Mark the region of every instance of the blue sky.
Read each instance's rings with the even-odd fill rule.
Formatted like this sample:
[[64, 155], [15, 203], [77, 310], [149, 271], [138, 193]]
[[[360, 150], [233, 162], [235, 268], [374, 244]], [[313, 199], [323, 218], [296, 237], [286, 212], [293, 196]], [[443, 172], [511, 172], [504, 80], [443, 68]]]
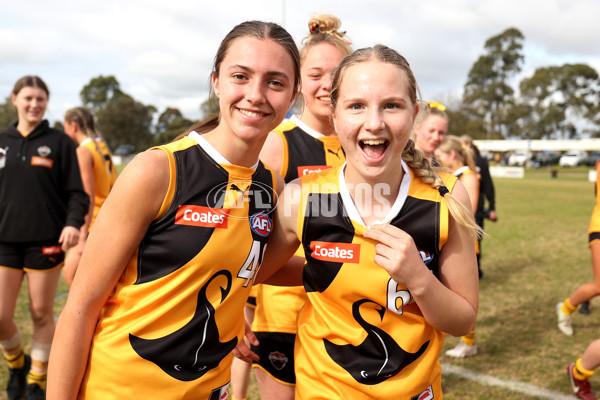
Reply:
[[307, 32], [308, 18], [317, 13], [330, 13], [339, 17], [355, 48], [383, 43], [401, 52], [411, 63], [425, 100], [450, 101], [460, 96], [470, 67], [483, 52], [484, 41], [510, 27], [518, 28], [525, 37], [525, 62], [521, 76], [531, 76], [536, 67], [572, 63], [586, 63], [600, 72], [600, 26], [597, 21], [600, 11], [600, 0], [431, 0], [424, 2], [389, 0], [304, 1], [228, 0], [219, 2], [191, 0], [105, 0], [101, 2], [62, 0], [23, 0], [4, 3], [0, 15], [0, 99], [8, 97], [16, 79], [27, 74], [39, 74], [50, 87], [51, 95], [47, 116], [51, 121], [61, 120], [65, 109], [80, 105], [79, 92], [94, 76], [115, 75], [123, 90], [142, 103], [155, 105], [161, 113], [167, 107], [177, 107], [188, 118], [199, 118], [199, 104], [207, 98], [209, 74], [215, 52], [221, 40], [234, 25], [250, 18], [283, 23], [299, 44]]

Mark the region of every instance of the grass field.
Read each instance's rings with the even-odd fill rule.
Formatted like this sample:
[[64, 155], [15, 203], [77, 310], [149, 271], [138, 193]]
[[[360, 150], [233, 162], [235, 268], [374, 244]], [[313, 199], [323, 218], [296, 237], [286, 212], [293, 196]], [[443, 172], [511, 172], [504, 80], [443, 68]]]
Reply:
[[[568, 394], [569, 388], [565, 373], [566, 364], [576, 359], [590, 342], [600, 336], [600, 299], [592, 300], [592, 315], [574, 314], [574, 336], [568, 337], [561, 334], [556, 327], [555, 304], [569, 296], [576, 287], [592, 278], [590, 256], [587, 246], [587, 228], [594, 203], [593, 186], [587, 179], [587, 169], [559, 169], [558, 178], [552, 179], [549, 170], [528, 170], [524, 179], [495, 179], [499, 222], [486, 222], [486, 230], [489, 236], [484, 239], [482, 265], [485, 274], [480, 287], [480, 309], [477, 322], [477, 336], [478, 356], [463, 360], [453, 360], [442, 355], [441, 362], [505, 380], [517, 381]], [[445, 375], [443, 379], [445, 398], [449, 400], [498, 399], [534, 399], [524, 394], [471, 381], [455, 375]], [[26, 294], [24, 284], [17, 310], [17, 320], [27, 344], [31, 333]], [[57, 315], [66, 299], [67, 286], [61, 281], [56, 302]], [[7, 371], [4, 363], [0, 368], [0, 399], [4, 399]], [[454, 346], [459, 339], [448, 335], [444, 350]], [[259, 399], [254, 382], [250, 392], [250, 399]], [[600, 390], [600, 378], [592, 377], [592, 384]]]

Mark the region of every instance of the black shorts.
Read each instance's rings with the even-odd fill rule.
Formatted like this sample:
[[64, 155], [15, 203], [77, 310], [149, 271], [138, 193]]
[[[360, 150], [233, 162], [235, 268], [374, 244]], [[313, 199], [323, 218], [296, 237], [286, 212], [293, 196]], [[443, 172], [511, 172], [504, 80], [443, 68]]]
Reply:
[[591, 232], [593, 233], [589, 233], [589, 238], [588, 243], [590, 244], [595, 240], [599, 240], [600, 238], [600, 232]]
[[55, 240], [50, 241], [14, 243], [0, 242], [0, 267], [3, 267], [20, 270], [39, 270], [37, 271], [49, 270], [62, 265], [65, 255], [61, 248], [61, 245]]
[[260, 361], [254, 361], [255, 366], [262, 369], [274, 379], [283, 384], [290, 385], [295, 385], [296, 381], [294, 369], [294, 350], [295, 334], [268, 332], [254, 332], [260, 343], [259, 347], [252, 345], [251, 349], [260, 357]]
[[249, 296], [247, 300], [246, 305], [255, 308], [256, 306], [256, 297], [252, 296]]

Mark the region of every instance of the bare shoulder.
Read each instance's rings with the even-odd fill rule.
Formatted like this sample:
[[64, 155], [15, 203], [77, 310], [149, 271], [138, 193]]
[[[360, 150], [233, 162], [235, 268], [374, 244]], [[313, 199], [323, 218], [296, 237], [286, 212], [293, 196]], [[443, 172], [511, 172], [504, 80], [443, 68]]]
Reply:
[[260, 159], [266, 164], [272, 168], [280, 174], [283, 162], [283, 142], [281, 138], [277, 132], [273, 131], [269, 133], [260, 153]]
[[133, 201], [145, 204], [152, 210], [158, 211], [169, 186], [170, 176], [169, 162], [167, 154], [160, 150], [150, 150], [137, 154], [134, 158], [125, 168], [121, 173], [116, 181], [109, 198], [119, 198], [123, 200], [129, 198]]
[[461, 181], [457, 180], [451, 192], [453, 197], [454, 197], [462, 203], [465, 204], [470, 204], [470, 199], [467, 191], [464, 185]]

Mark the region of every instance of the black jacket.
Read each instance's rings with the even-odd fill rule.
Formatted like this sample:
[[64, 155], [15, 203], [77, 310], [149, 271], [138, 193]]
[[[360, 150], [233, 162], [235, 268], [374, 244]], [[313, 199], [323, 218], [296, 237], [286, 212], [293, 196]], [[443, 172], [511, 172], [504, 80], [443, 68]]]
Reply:
[[25, 138], [16, 129], [16, 123], [10, 125], [0, 133], [0, 242], [28, 242], [58, 239], [63, 228], [68, 225], [78, 228], [82, 225], [89, 206], [89, 199], [83, 188], [76, 152], [76, 144], [61, 131], [50, 128], [48, 122], [45, 120]]
[[[488, 161], [480, 155], [479, 149], [475, 146], [473, 146], [475, 154], [475, 162], [480, 174], [480, 186], [478, 206], [476, 212], [476, 219], [483, 219], [489, 211], [495, 210], [495, 189], [489, 169]], [[486, 199], [488, 203], [487, 209], [484, 205]]]

